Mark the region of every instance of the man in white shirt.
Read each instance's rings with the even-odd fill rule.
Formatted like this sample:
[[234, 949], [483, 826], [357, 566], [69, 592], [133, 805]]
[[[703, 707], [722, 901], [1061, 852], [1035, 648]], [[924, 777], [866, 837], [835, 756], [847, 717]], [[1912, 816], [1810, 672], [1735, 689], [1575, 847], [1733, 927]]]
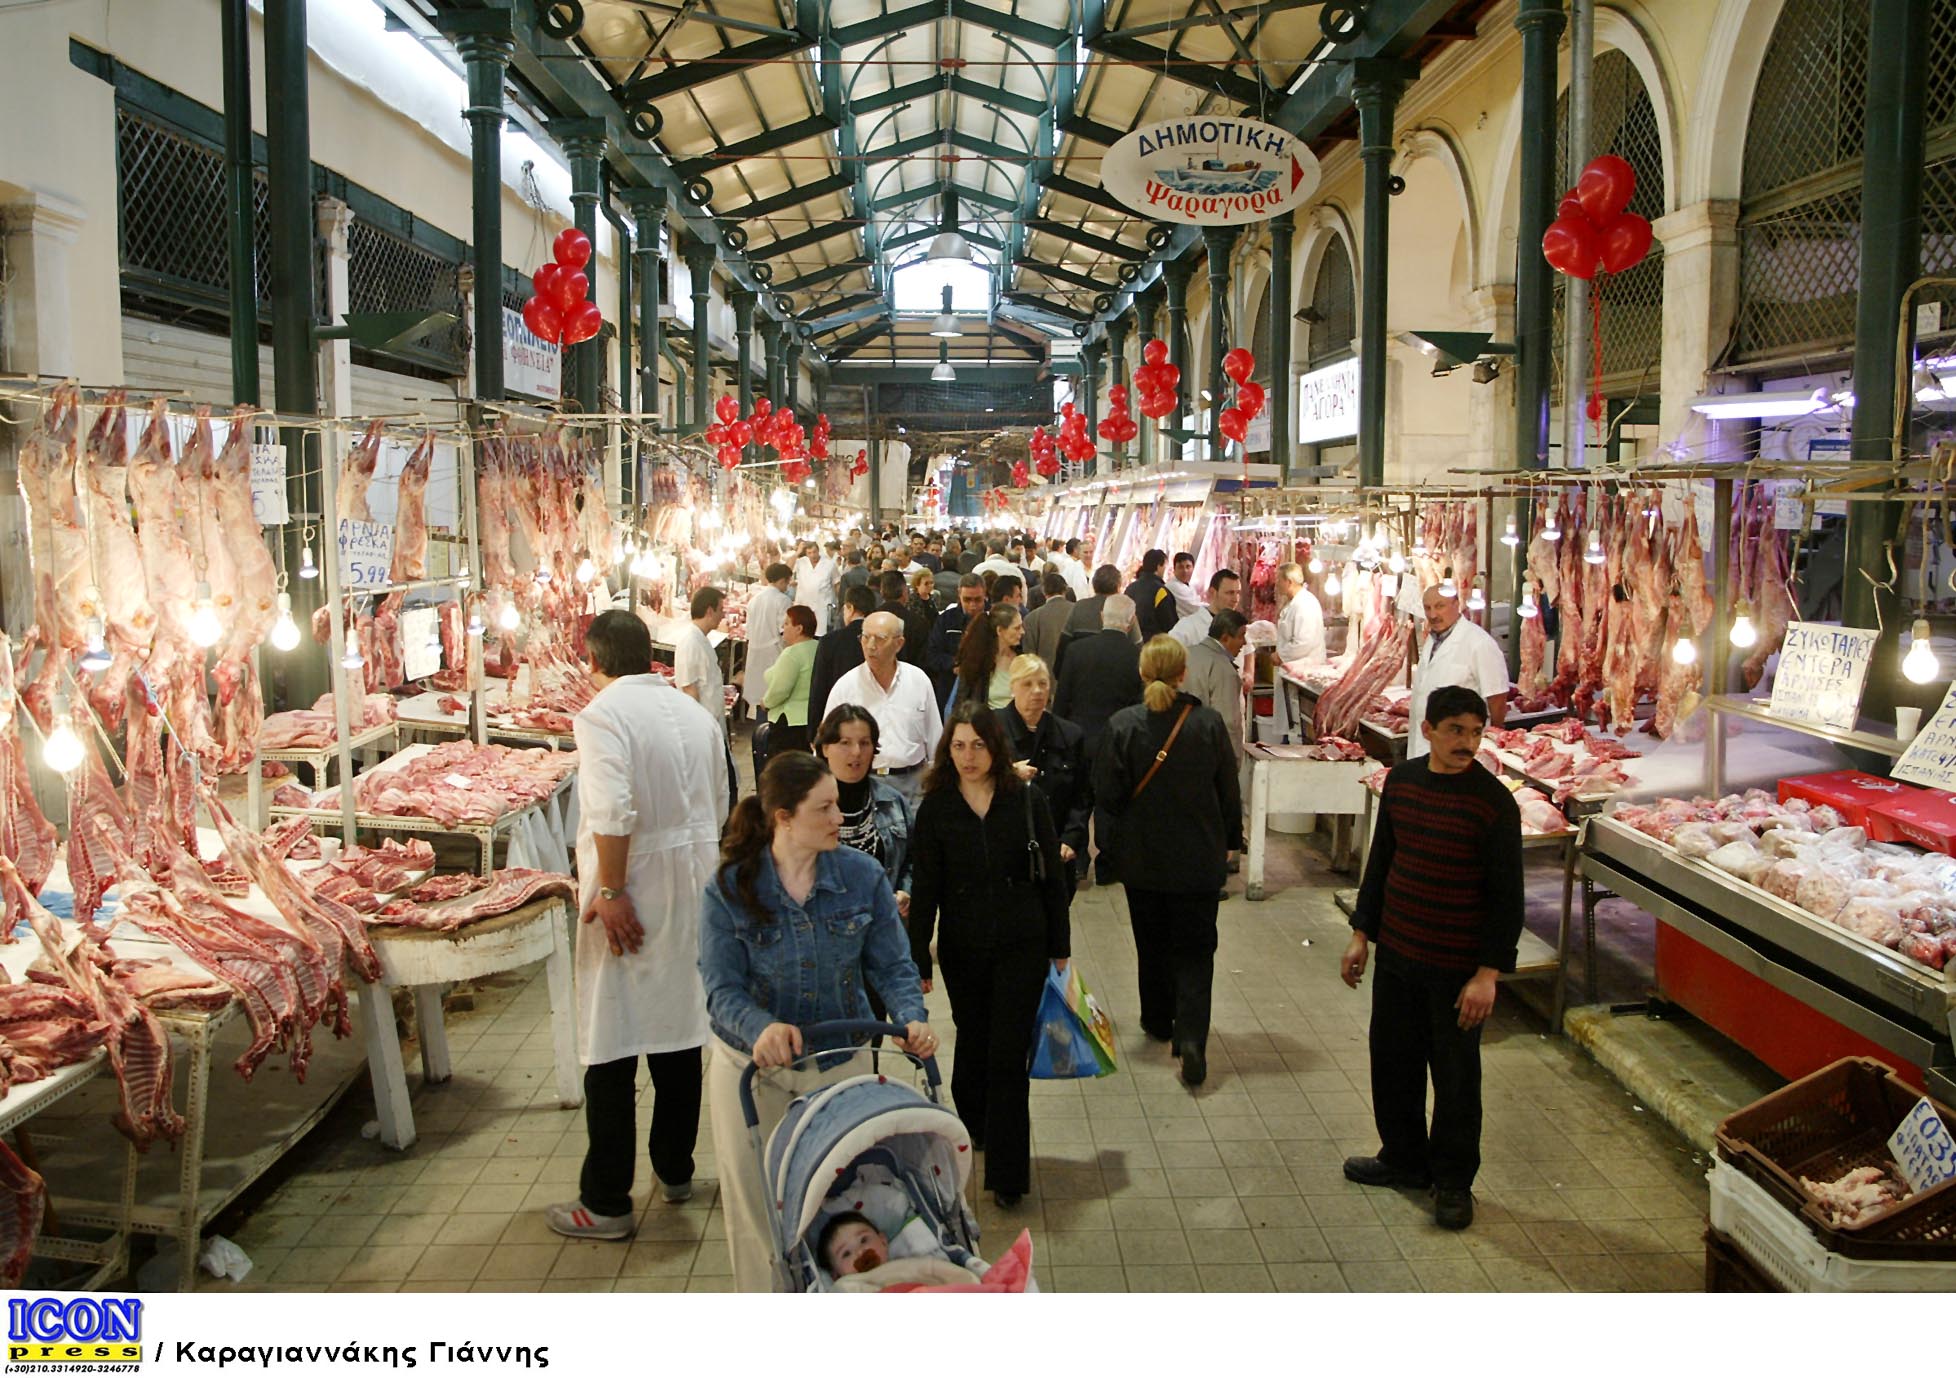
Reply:
[[935, 753], [942, 730], [941, 717], [932, 681], [924, 671], [899, 659], [903, 638], [902, 622], [891, 612], [875, 612], [863, 620], [861, 638], [864, 663], [840, 677], [827, 696], [822, 716], [843, 703], [864, 707], [877, 722], [880, 740], [872, 769], [916, 805], [921, 795], [924, 773]]
[[675, 686], [706, 708], [724, 731], [725, 707], [724, 680], [717, 654], [709, 636], [718, 629], [723, 619], [724, 592], [710, 584], [693, 593], [689, 609], [692, 618], [676, 639], [674, 679]]
[[[1505, 655], [1491, 634], [1463, 616], [1458, 595], [1447, 596], [1435, 585], [1424, 591], [1423, 608], [1429, 631], [1413, 673], [1409, 722], [1423, 724], [1427, 700], [1434, 691], [1444, 686], [1461, 686], [1477, 693], [1486, 701], [1489, 727], [1499, 727], [1504, 721], [1510, 686]], [[1408, 759], [1427, 755], [1430, 746], [1417, 731], [1408, 741]]]
[[[1277, 584], [1281, 608], [1277, 623], [1277, 658], [1283, 665], [1295, 662], [1315, 663], [1327, 660], [1322, 608], [1316, 596], [1307, 587], [1305, 571], [1301, 565], [1290, 561], [1277, 570]], [[1280, 736], [1286, 740], [1300, 724], [1293, 719], [1290, 690], [1279, 679], [1275, 697], [1276, 723]]]
[[998, 575], [1014, 575], [1023, 578], [1022, 568], [1007, 557], [1007, 545], [1003, 539], [993, 538], [988, 544], [988, 557], [976, 565], [973, 572], [982, 576], [987, 573]]
[[1203, 609], [1202, 601], [1191, 585], [1195, 563], [1194, 556], [1186, 551], [1174, 555], [1171, 565], [1171, 576], [1164, 582], [1176, 604], [1178, 618], [1185, 618]]
[[1082, 542], [1076, 538], [1067, 541], [1063, 549], [1053, 551], [1050, 558], [1068, 584], [1076, 602], [1083, 601], [1092, 596], [1090, 575], [1081, 557]]
[[804, 544], [793, 570], [794, 603], [809, 607], [816, 617], [818, 636], [827, 630], [829, 623], [829, 611], [833, 598], [832, 589], [836, 576], [833, 558], [824, 559], [819, 547], [813, 541]]
[[702, 1092], [701, 1052], [709, 1029], [698, 964], [700, 895], [718, 866], [718, 835], [730, 798], [717, 766], [725, 751], [718, 719], [653, 676], [650, 633], [635, 615], [617, 609], [596, 616], [585, 638], [596, 694], [572, 723], [580, 752], [578, 866], [582, 922], [577, 926], [575, 963], [579, 1052], [583, 1063], [587, 1148], [575, 1199], [546, 1207], [546, 1223], [558, 1234], [585, 1240], [624, 1240], [635, 1225], [632, 1189], [638, 1148], [636, 1066], [644, 1055], [654, 1091], [649, 1139], [650, 1165], [668, 1203], [690, 1198]]
[[1213, 574], [1209, 583], [1209, 604], [1182, 617], [1171, 630], [1171, 635], [1192, 651], [1211, 636], [1210, 625], [1216, 613], [1239, 610], [1241, 583], [1239, 576], [1233, 570], [1221, 569]]
[[743, 698], [757, 719], [763, 717], [758, 707], [765, 692], [764, 678], [783, 648], [782, 628], [787, 609], [792, 603], [787, 591], [791, 576], [790, 567], [777, 562], [769, 565], [764, 573], [762, 585], [755, 589], [749, 601], [747, 616], [747, 654], [742, 678]]

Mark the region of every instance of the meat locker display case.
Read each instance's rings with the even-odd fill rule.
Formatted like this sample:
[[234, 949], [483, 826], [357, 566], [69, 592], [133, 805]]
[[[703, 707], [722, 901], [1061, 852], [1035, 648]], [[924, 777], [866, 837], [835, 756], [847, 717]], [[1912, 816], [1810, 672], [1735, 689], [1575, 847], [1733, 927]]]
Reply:
[[1780, 1074], [1794, 1079], [1846, 1055], [1876, 1056], [1943, 1099], [1956, 1095], [1956, 982], [1939, 972], [1678, 851], [1608, 816], [1597, 816], [1587, 821], [1582, 862], [1586, 927], [1593, 947], [1596, 886], [1638, 906], [1657, 919], [1656, 992], [1733, 1039]]

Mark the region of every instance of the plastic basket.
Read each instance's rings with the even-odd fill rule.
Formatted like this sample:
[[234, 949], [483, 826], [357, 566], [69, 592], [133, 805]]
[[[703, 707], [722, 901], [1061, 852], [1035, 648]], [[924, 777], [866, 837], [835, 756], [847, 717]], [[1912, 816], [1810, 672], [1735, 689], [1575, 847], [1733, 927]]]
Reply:
[[1705, 1292], [1710, 1293], [1759, 1293], [1778, 1292], [1783, 1290], [1742, 1252], [1734, 1242], [1712, 1229], [1705, 1232]]
[[1944, 1292], [1956, 1289], [1956, 1261], [1899, 1261], [1853, 1257], [1827, 1249], [1801, 1216], [1788, 1211], [1776, 1197], [1730, 1162], [1718, 1161], [1709, 1175], [1711, 1228], [1731, 1244], [1780, 1291], [1811, 1293], [1889, 1292]]
[[[1891, 1163], [1887, 1140], [1923, 1093], [1904, 1082], [1888, 1066], [1870, 1058], [1846, 1058], [1794, 1082], [1728, 1118], [1716, 1132], [1718, 1155], [1770, 1194], [1791, 1213], [1802, 1217], [1828, 1251], [1863, 1259], [1956, 1259], [1956, 1182], [1945, 1183], [1857, 1224], [1837, 1227], [1798, 1179], [1832, 1180], [1857, 1167]], [[1946, 1124], [1956, 1127], [1956, 1112], [1935, 1104]]]

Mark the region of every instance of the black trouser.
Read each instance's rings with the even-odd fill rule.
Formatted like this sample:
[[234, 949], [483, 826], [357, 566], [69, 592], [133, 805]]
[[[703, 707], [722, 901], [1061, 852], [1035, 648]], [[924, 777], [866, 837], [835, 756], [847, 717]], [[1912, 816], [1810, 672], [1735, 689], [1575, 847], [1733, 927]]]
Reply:
[[[593, 1215], [629, 1215], [636, 1156], [636, 1056], [585, 1067], [584, 1088], [588, 1144], [580, 1179], [580, 1201]], [[655, 1095], [647, 1144], [653, 1173], [660, 1182], [673, 1185], [691, 1182], [694, 1170], [693, 1151], [698, 1136], [703, 1080], [701, 1049], [695, 1048], [645, 1055]]]
[[1216, 892], [1179, 893], [1142, 889], [1128, 885], [1125, 890], [1136, 947], [1140, 1004], [1139, 1017], [1143, 1030], [1160, 1039], [1172, 1036], [1178, 1044], [1192, 1043], [1198, 1052], [1205, 1052], [1210, 1023], [1214, 957], [1218, 945]]
[[956, 1034], [951, 1083], [956, 1110], [973, 1139], [984, 1143], [986, 1155], [985, 1190], [1022, 1195], [1030, 1188], [1030, 1124], [1028, 1064], [1036, 1019], [1050, 961], [1041, 950], [1020, 948], [972, 953], [940, 948], [939, 966], [950, 1001]]
[[[1369, 1040], [1374, 1111], [1383, 1161], [1407, 1173], [1430, 1174], [1438, 1187], [1470, 1189], [1478, 1169], [1482, 1112], [1481, 1099], [1480, 1027], [1462, 1031], [1454, 1005], [1468, 976], [1412, 966], [1381, 953], [1375, 964]], [[1426, 1113], [1426, 1092], [1429, 1070], [1435, 1092], [1430, 1133]]]
[[774, 756], [791, 751], [807, 752], [812, 751], [810, 729], [807, 725], [791, 725], [784, 720], [777, 720], [771, 727], [768, 742], [767, 758], [771, 760]]

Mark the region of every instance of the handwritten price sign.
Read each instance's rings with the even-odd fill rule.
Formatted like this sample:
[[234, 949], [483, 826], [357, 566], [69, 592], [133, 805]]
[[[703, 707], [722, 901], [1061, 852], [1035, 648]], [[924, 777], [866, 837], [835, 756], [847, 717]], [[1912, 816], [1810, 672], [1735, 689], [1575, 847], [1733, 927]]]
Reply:
[[1875, 631], [1817, 623], [1793, 622], [1787, 627], [1770, 702], [1771, 713], [1783, 718], [1851, 731], [1857, 723], [1861, 697], [1877, 635]]
[[1920, 1193], [1956, 1176], [1956, 1142], [1952, 1142], [1951, 1133], [1926, 1096], [1912, 1108], [1888, 1143], [1899, 1169], [1913, 1191]]
[[251, 451], [250, 483], [254, 516], [260, 526], [281, 525], [289, 520], [286, 492], [287, 471], [285, 446], [278, 444], [253, 444]]
[[379, 523], [344, 519], [339, 522], [338, 540], [343, 584], [348, 588], [372, 587], [387, 584], [391, 565], [393, 527]]

